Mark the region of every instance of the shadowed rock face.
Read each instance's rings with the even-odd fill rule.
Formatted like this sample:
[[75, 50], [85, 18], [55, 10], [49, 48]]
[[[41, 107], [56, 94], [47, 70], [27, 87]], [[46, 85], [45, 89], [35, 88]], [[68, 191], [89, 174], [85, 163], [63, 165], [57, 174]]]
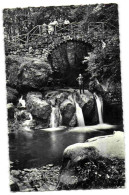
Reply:
[[75, 126], [76, 124], [76, 117], [74, 115], [75, 111], [75, 107], [71, 101], [67, 100], [65, 100], [60, 106], [60, 108], [62, 116], [62, 125], [67, 126]]
[[15, 103], [13, 104], [17, 103], [18, 99], [18, 91], [15, 89], [8, 86], [7, 87], [7, 103]]
[[76, 80], [77, 76], [78, 78], [79, 73], [85, 73], [85, 70], [87, 66], [86, 64], [82, 64], [82, 62], [84, 58], [84, 56], [88, 55], [87, 53], [90, 49], [90, 51], [93, 49], [91, 45], [82, 41], [69, 40], [69, 41], [63, 43], [59, 45], [58, 46], [58, 47], [54, 49], [52, 53], [49, 57], [49, 61], [51, 62], [52, 66], [54, 81], [56, 84], [56, 79], [59, 79], [60, 84], [58, 85], [71, 86], [77, 86], [78, 84]]
[[84, 118], [85, 122], [85, 125], [93, 125], [98, 124], [99, 121], [98, 120], [97, 110], [95, 100], [93, 94], [87, 90], [86, 90], [85, 94], [81, 94], [79, 98], [77, 98], [77, 100], [79, 104], [82, 108]]
[[125, 180], [124, 171], [124, 160], [125, 156], [124, 151], [124, 136], [123, 132], [118, 131], [113, 134], [114, 135], [97, 137], [88, 140], [88, 142], [75, 144], [70, 146], [65, 149], [63, 157], [63, 163], [62, 168], [60, 173], [58, 189], [79, 189], [83, 187], [83, 189], [98, 188], [110, 188], [123, 187], [124, 185]]
[[8, 103], [7, 105], [8, 119], [13, 119], [14, 117], [14, 105], [12, 103]]

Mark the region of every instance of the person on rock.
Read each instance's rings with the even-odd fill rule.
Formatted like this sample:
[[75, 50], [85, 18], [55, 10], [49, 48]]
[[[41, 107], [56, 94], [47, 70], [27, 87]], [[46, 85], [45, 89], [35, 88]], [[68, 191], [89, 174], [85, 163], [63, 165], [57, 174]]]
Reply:
[[56, 27], [58, 26], [58, 22], [55, 18], [53, 22], [54, 23], [52, 23], [54, 27], [54, 31], [56, 34]]
[[64, 21], [62, 17], [61, 16], [58, 20], [59, 28], [60, 33], [63, 33], [63, 29]]
[[82, 90], [84, 94], [84, 88], [83, 77], [80, 73], [79, 76], [76, 80], [78, 81], [80, 93], [81, 95], [81, 90]]

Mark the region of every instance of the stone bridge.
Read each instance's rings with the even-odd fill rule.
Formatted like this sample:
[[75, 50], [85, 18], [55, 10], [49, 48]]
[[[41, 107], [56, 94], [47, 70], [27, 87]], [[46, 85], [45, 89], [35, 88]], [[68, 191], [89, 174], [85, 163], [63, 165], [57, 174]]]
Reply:
[[44, 58], [44, 60], [47, 60], [48, 55], [51, 54], [54, 49], [63, 43], [64, 43], [71, 40], [81, 41], [85, 43], [91, 44], [94, 48], [97, 45], [101, 44], [101, 40], [103, 40], [104, 36], [104, 24], [103, 22], [89, 23], [83, 24], [74, 22], [67, 25], [63, 25], [53, 26], [53, 31], [49, 33], [47, 25], [45, 31], [43, 25], [39, 25], [35, 26], [32, 30], [25, 34], [20, 35], [11, 37], [11, 39], [10, 40], [6, 40], [5, 49], [6, 54], [20, 55], [34, 57]]

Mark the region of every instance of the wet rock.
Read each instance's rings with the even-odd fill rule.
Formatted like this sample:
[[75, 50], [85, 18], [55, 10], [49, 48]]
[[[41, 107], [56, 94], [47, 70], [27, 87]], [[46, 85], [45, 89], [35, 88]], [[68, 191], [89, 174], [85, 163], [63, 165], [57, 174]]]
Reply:
[[7, 87], [7, 103], [12, 103], [16, 104], [18, 100], [18, 91], [15, 89], [8, 86]]
[[21, 121], [30, 120], [31, 119], [31, 115], [30, 112], [29, 112], [25, 110], [21, 110], [15, 109], [15, 117], [16, 121]]
[[96, 103], [94, 99], [89, 100], [87, 103], [86, 102], [82, 108], [83, 115], [84, 117], [85, 125], [93, 125], [98, 124], [99, 120], [98, 122], [98, 113]]
[[[88, 140], [88, 141], [84, 143], [80, 143], [72, 145], [66, 148], [63, 155], [63, 163], [59, 178], [59, 182], [58, 189], [74, 189], [107, 188], [112, 188], [123, 187], [125, 182], [125, 178], [124, 173], [125, 172], [124, 163], [125, 154], [124, 153], [124, 136], [123, 132], [118, 131], [113, 134], [114, 135], [96, 137]], [[72, 180], [72, 177], [77, 178]]]
[[18, 187], [17, 183], [11, 182], [10, 187], [11, 191], [16, 192], [20, 191], [19, 186]]
[[32, 60], [28, 62], [23, 62], [25, 63], [21, 64], [19, 71], [19, 81], [22, 89], [24, 87], [26, 88], [30, 88], [39, 89], [46, 85], [50, 74], [51, 74], [51, 66], [47, 63], [40, 60]]
[[16, 176], [18, 176], [20, 172], [19, 170], [12, 170], [11, 173], [11, 175]]
[[49, 126], [50, 121], [51, 107], [47, 102], [48, 101], [43, 100], [42, 98], [42, 94], [40, 93], [35, 92], [31, 93], [31, 92], [27, 94], [26, 103], [27, 110], [31, 113], [33, 117], [37, 124], [38, 125], [42, 128], [42, 127], [44, 128]]
[[83, 115], [84, 117], [85, 125], [94, 125], [98, 123], [98, 117], [96, 104], [93, 94], [87, 90], [86, 89], [84, 94], [82, 94], [76, 93], [76, 100], [81, 108], [82, 108]]
[[51, 105], [54, 106], [57, 104], [59, 105], [68, 98], [69, 93], [64, 91], [63, 92], [61, 91], [50, 91], [52, 92], [48, 92], [45, 96], [45, 100], [46, 98], [49, 102], [50, 100]]
[[46, 101], [41, 99], [40, 96], [41, 98], [40, 94], [36, 95], [38, 94], [33, 95], [35, 94], [28, 93], [27, 96], [27, 108], [32, 114], [34, 116], [41, 119], [47, 119], [50, 115], [51, 111], [51, 107], [50, 106]]
[[57, 95], [56, 99], [57, 97], [57, 101], [59, 105], [66, 99], [67, 99], [68, 95], [68, 93], [66, 92], [62, 92], [58, 95]]
[[75, 127], [77, 123], [77, 118], [75, 112], [70, 122], [69, 123], [70, 128], [71, 127]]
[[14, 110], [15, 108], [13, 104], [12, 103], [8, 103], [7, 105], [8, 119], [13, 119], [14, 117]]
[[[65, 100], [60, 106], [60, 109], [62, 117], [62, 125], [66, 126], [70, 126], [70, 124], [75, 124], [73, 117], [76, 109], [75, 108], [74, 104], [69, 100]], [[72, 119], [73, 121], [71, 122]]]
[[86, 104], [88, 104], [89, 101], [94, 102], [94, 98], [92, 93], [87, 90], [86, 89], [84, 94], [82, 94], [76, 93], [76, 100], [79, 104], [81, 108]]

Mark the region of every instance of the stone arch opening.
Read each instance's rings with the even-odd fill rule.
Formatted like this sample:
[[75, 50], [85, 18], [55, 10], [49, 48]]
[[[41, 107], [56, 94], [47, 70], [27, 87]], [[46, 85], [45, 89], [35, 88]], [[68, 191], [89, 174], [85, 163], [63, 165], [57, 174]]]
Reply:
[[93, 50], [93, 46], [89, 43], [85, 42], [81, 40], [68, 40], [67, 42], [63, 42], [55, 47], [54, 48], [48, 56], [48, 60], [51, 65], [53, 73], [52, 76], [56, 86], [57, 85], [64, 87], [75, 87], [77, 86], [77, 82], [76, 79], [80, 73], [84, 76], [86, 80], [87, 80], [89, 76], [85, 71], [85, 70], [87, 67], [87, 63], [83, 64], [82, 62], [84, 59], [84, 57], [88, 56], [88, 52], [92, 52]]

